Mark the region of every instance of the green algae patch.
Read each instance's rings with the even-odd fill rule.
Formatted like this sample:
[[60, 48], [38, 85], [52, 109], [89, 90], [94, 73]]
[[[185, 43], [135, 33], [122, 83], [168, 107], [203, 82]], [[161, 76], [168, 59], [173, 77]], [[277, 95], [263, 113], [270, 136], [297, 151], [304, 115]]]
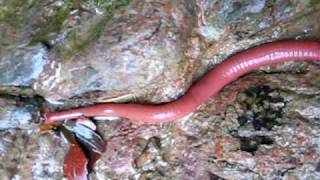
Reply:
[[28, 8], [30, 7], [33, 2], [33, 0], [0, 0], [0, 22], [5, 22], [11, 26], [17, 29], [18, 29], [22, 28], [27, 21], [28, 20], [28, 16], [26, 16]]
[[312, 6], [320, 4], [320, 0], [309, 0], [309, 5]]
[[0, 54], [6, 47], [16, 43], [18, 39], [22, 39], [21, 32], [23, 31], [27, 24], [30, 18], [28, 15], [28, 11], [30, 7], [34, 1], [32, 0], [0, 0]]
[[95, 5], [102, 10], [103, 10], [105, 15], [107, 16], [111, 16], [114, 12], [114, 11], [119, 9], [120, 8], [129, 4], [130, 0], [94, 0]]
[[51, 33], [58, 33], [63, 29], [63, 25], [64, 21], [68, 18], [71, 10], [71, 3], [66, 2], [66, 4], [58, 9], [51, 15], [46, 17], [42, 17], [44, 18], [44, 21], [41, 23], [34, 26], [38, 27], [40, 30], [33, 36], [32, 40], [32, 44], [33, 43], [43, 42], [48, 40], [48, 35]]
[[[113, 14], [129, 4], [130, 0], [65, 0], [61, 1], [55, 5], [49, 4], [45, 1], [35, 0], [0, 0], [0, 38], [6, 36], [7, 30], [4, 28], [8, 27], [18, 35], [27, 28], [32, 29], [32, 33], [26, 38], [30, 39], [31, 44], [43, 43], [56, 52], [57, 58], [61, 60], [67, 60], [75, 56], [84, 52], [88, 47], [91, 44], [102, 36]], [[79, 24], [71, 25], [67, 25], [68, 19], [78, 18], [79, 15]], [[7, 37], [0, 45], [8, 41], [12, 43], [18, 38], [14, 33], [12, 38]]]
[[90, 23], [85, 25], [83, 24], [75, 28], [68, 32], [66, 39], [65, 44], [57, 48], [57, 52], [56, 54], [58, 59], [62, 61], [67, 60], [80, 54], [84, 53], [87, 49], [87, 47], [100, 38], [103, 34], [112, 16], [116, 11], [121, 9], [129, 4], [129, 0], [109, 0], [111, 1], [94, 0], [95, 5], [102, 13], [102, 15], [95, 15], [95, 17], [91, 17]]

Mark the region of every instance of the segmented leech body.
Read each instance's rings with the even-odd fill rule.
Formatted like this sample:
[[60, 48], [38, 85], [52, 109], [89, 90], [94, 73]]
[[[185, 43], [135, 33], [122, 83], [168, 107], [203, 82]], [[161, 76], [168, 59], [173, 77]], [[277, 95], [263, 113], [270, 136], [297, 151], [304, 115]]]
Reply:
[[83, 116], [87, 117], [104, 116], [117, 116], [139, 121], [150, 122], [170, 122], [181, 118], [196, 110], [198, 106], [205, 102], [209, 97], [216, 94], [225, 86], [241, 76], [262, 66], [274, 64], [293, 60], [302, 61], [307, 61], [320, 60], [320, 42], [316, 41], [300, 40], [290, 40], [286, 41], [281, 41], [264, 44], [244, 51], [234, 55], [229, 58], [209, 72], [201, 79], [194, 84], [192, 86], [185, 95], [174, 101], [169, 103], [156, 105], [128, 104], [123, 104], [109, 103], [99, 104], [58, 112], [50, 112], [45, 114], [45, 123], [51, 123], [56, 121], [60, 121], [77, 118]]

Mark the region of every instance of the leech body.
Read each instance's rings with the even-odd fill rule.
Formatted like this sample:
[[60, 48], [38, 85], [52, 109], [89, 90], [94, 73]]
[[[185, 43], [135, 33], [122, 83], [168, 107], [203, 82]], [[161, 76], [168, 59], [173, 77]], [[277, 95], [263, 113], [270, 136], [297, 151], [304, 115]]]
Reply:
[[316, 41], [298, 40], [288, 40], [269, 43], [243, 51], [230, 57], [222, 63], [218, 65], [201, 79], [194, 84], [192, 86], [185, 95], [174, 101], [169, 103], [157, 105], [125, 104], [107, 103], [94, 105], [58, 112], [50, 112], [45, 114], [45, 123], [52, 123], [56, 121], [61, 121], [71, 119], [75, 119], [82, 116], [88, 117], [101, 116], [115, 116], [127, 118], [133, 120], [148, 122], [170, 122], [181, 118], [196, 110], [198, 106], [205, 102], [209, 97], [216, 94], [225, 86], [241, 76], [262, 66], [274, 64], [294, 60], [302, 61], [303, 60], [320, 60], [320, 42]]

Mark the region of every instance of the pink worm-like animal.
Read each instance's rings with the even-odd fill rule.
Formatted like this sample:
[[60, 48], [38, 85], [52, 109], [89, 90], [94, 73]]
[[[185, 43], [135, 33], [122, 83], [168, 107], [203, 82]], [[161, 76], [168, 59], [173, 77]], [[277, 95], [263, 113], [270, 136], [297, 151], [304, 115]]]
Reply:
[[58, 112], [50, 112], [45, 114], [45, 123], [51, 123], [65, 120], [76, 119], [80, 117], [115, 116], [127, 118], [131, 120], [150, 122], [168, 122], [176, 120], [183, 117], [196, 110], [198, 106], [205, 102], [209, 97], [216, 94], [225, 86], [241, 76], [262, 66], [274, 64], [292, 60], [320, 60], [320, 42], [304, 40], [288, 40], [269, 43], [256, 47], [247, 50], [232, 56], [222, 63], [217, 66], [191, 87], [186, 94], [177, 100], [168, 103], [156, 105], [130, 104], [123, 104], [109, 103], [99, 104]]

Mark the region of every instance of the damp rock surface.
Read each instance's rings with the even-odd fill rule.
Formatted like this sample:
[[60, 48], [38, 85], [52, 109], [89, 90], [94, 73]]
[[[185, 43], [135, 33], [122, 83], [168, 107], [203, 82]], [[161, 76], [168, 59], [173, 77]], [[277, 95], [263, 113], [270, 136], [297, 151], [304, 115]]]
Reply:
[[[198, 79], [208, 71], [234, 53], [268, 42], [285, 39], [310, 39], [319, 40], [320, 25], [318, 21], [320, 14], [320, 5], [318, 1], [284, 0], [275, 1], [259, 0], [236, 1], [186, 0], [171, 1], [110, 0], [56, 0], [0, 0], [0, 111], [0, 174], [3, 179], [63, 179], [63, 160], [68, 150], [69, 146], [58, 132], [39, 133], [37, 128], [44, 112], [101, 102], [163, 103], [179, 98]], [[319, 137], [320, 97], [319, 62], [289, 62], [273, 66], [266, 66], [230, 84], [219, 94], [211, 98], [196, 111], [190, 115], [176, 122], [160, 124], [141, 123], [119, 118], [113, 121], [97, 121], [99, 134], [106, 140], [106, 151], [88, 176], [92, 179], [317, 179], [320, 175], [320, 141]]]
[[[188, 81], [183, 79], [190, 62], [184, 59], [183, 53], [184, 45], [192, 29], [192, 24], [194, 17], [188, 7], [188, 3], [183, 3], [168, 1], [159, 2], [133, 1], [127, 8], [115, 14], [100, 34], [98, 39], [87, 47], [82, 53], [75, 54], [67, 59], [60, 56], [56, 55], [50, 66], [51, 76], [45, 73], [34, 83], [35, 91], [52, 101], [65, 100], [69, 98], [81, 99], [85, 101], [94, 102], [103, 102], [115, 97], [124, 96], [130, 99], [151, 93], [160, 95], [153, 97], [156, 99], [147, 99], [145, 100], [160, 102], [165, 100], [158, 98], [161, 97], [170, 99], [181, 93], [181, 87], [186, 86]], [[167, 90], [161, 91], [157, 91], [161, 85]], [[166, 87], [166, 83], [171, 87]], [[102, 19], [100, 23], [106, 20]]]
[[[190, 87], [193, 82], [215, 65], [221, 62], [234, 53], [267, 42], [282, 39], [317, 38], [320, 27], [317, 21], [320, 5], [313, 1], [293, 1], [283, 0], [272, 3], [264, 0], [236, 1], [209, 1], [203, 0], [191, 1], [187, 0], [171, 1], [112, 1], [108, 2], [98, 1], [51, 1], [39, 3], [35, 0], [21, 3], [21, 8], [15, 9], [15, 1], [4, 5], [2, 19], [3, 39], [9, 41], [1, 47], [1, 67], [6, 75], [0, 78], [0, 86], [16, 87], [23, 92], [21, 87], [28, 88], [35, 94], [42, 96], [51, 104], [80, 105], [84, 103], [109, 102], [141, 102], [158, 103], [171, 101], [179, 97]], [[11, 23], [10, 8], [20, 13], [30, 15], [29, 18], [21, 18], [19, 26]], [[15, 32], [15, 36], [10, 37], [10, 27]], [[13, 67], [6, 70], [6, 66]]]
[[5, 97], [1, 97], [0, 100], [0, 130], [13, 129], [29, 129], [36, 126], [39, 122], [40, 118], [40, 113], [38, 108], [37, 103], [31, 100], [25, 100], [14, 98]]
[[49, 63], [48, 61], [47, 52], [45, 47], [38, 44], [38, 45], [27, 47], [18, 48], [10, 50], [3, 55], [1, 59], [0, 66], [0, 71], [4, 74], [0, 78], [0, 85], [4, 87], [13, 87], [17, 86], [30, 88], [30, 87], [34, 80], [38, 79], [40, 74], [45, 70], [45, 66]]
[[[310, 85], [306, 77], [310, 77], [316, 82], [320, 80], [318, 76], [318, 65], [308, 64], [308, 69], [313, 69], [302, 75], [294, 73], [281, 73], [276, 76], [272, 74], [255, 74], [243, 78], [226, 87], [223, 92], [213, 97], [190, 116], [175, 122], [167, 124], [143, 124], [131, 122], [126, 119], [119, 121], [100, 122], [98, 128], [102, 135], [107, 141], [107, 151], [95, 167], [95, 171], [90, 175], [94, 179], [102, 179], [108, 177], [127, 178], [190, 179], [208, 179], [212, 177], [223, 179], [285, 179], [306, 177], [311, 178], [320, 176], [318, 170], [320, 154], [319, 149], [319, 123], [316, 117], [320, 112], [318, 106], [319, 99], [318, 95], [319, 85], [315, 84]], [[316, 90], [302, 94], [297, 91], [287, 89], [294, 89], [299, 87], [310, 88]]]
[[50, 134], [45, 135], [41, 134], [35, 130], [27, 130], [9, 129], [11, 130], [1, 131], [0, 150], [1, 168], [0, 170], [1, 178], [5, 180], [14, 179], [63, 179], [63, 172], [62, 170], [64, 157], [68, 149], [68, 145], [60, 138], [56, 136], [48, 135]]

